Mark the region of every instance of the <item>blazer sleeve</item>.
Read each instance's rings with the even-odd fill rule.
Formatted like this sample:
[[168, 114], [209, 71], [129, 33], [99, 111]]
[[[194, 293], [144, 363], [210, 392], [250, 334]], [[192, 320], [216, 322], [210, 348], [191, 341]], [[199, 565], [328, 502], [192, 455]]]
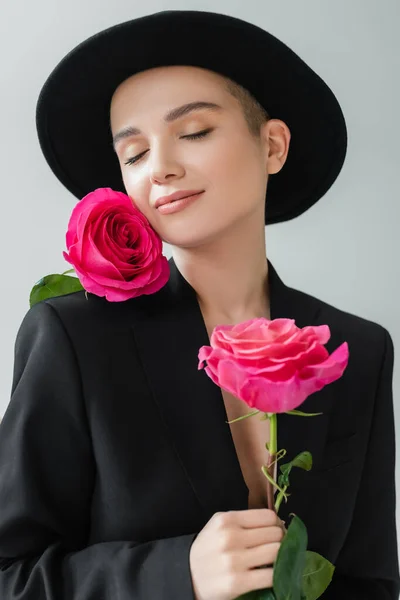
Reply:
[[392, 387], [394, 356], [393, 342], [387, 330], [383, 328], [384, 336], [384, 350], [377, 390], [366, 457], [353, 515], [352, 523], [344, 545], [336, 562], [336, 569], [331, 583], [321, 598], [325, 600], [399, 600], [400, 586], [396, 522], [396, 498], [395, 477], [396, 451], [394, 413]]
[[56, 311], [44, 301], [33, 306], [24, 317], [15, 341], [14, 372], [10, 401], [0, 426], [0, 599], [5, 600], [158, 600], [189, 600], [194, 598], [189, 563], [189, 551], [196, 533], [141, 543], [128, 539], [87, 545], [90, 523], [91, 498], [96, 474], [96, 468], [86, 414], [79, 368], [71, 341]]

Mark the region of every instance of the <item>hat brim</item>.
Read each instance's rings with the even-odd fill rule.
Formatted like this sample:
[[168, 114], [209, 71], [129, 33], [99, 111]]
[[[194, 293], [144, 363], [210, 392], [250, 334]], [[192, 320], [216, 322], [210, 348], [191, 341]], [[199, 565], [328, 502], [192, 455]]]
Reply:
[[59, 62], [42, 87], [36, 106], [36, 126], [41, 149], [52, 171], [65, 187], [79, 199], [100, 186], [125, 192], [119, 162], [112, 145], [109, 110], [112, 96], [119, 84], [132, 75], [151, 68], [170, 65], [188, 65], [202, 67], [229, 77], [249, 90], [273, 118], [284, 120], [291, 132], [290, 147], [286, 163], [280, 172], [269, 178], [266, 203], [266, 225], [289, 220], [302, 214], [325, 194], [335, 181], [343, 165], [347, 147], [347, 131], [343, 114], [335, 95], [323, 80], [296, 54], [273, 35], [254, 25], [230, 16], [202, 11], [171, 10], [152, 14], [113, 26], [92, 36], [73, 49]]

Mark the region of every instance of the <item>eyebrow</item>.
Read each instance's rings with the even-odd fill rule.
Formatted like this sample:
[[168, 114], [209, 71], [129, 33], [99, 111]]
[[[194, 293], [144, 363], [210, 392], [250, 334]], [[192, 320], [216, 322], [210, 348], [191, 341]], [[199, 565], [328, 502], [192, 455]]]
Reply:
[[[216, 111], [223, 110], [221, 106], [215, 103], [202, 101], [194, 101], [175, 108], [171, 110], [165, 115], [163, 119], [165, 123], [170, 123], [195, 111], [204, 110]], [[127, 126], [113, 136], [113, 143], [114, 151], [118, 142], [129, 137], [135, 136], [140, 134], [141, 130], [135, 127]]]

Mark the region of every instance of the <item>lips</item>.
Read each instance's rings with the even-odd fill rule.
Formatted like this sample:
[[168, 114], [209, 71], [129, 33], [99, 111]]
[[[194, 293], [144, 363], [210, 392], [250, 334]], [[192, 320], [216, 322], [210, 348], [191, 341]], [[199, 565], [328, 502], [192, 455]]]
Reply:
[[158, 212], [163, 215], [170, 215], [179, 212], [183, 210], [194, 202], [196, 202], [199, 197], [204, 193], [202, 192], [170, 201], [165, 203], [157, 208]]
[[167, 196], [160, 197], [155, 204], [155, 209], [162, 205], [169, 203], [198, 194], [205, 190], [182, 190], [173, 193]]
[[168, 202], [162, 203], [164, 204], [173, 203], [178, 201], [179, 200], [190, 197], [192, 195], [189, 195], [185, 196], [181, 196], [180, 198], [176, 198]]

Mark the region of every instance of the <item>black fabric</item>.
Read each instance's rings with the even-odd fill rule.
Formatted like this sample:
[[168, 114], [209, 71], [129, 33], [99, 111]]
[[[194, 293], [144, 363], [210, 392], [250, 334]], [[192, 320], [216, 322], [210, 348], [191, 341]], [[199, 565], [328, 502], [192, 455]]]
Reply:
[[[170, 259], [171, 276], [167, 285], [155, 294], [117, 303], [82, 292], [40, 302], [28, 311], [17, 334], [11, 399], [0, 426], [0, 599], [6, 600], [193, 600], [188, 552], [196, 535], [216, 511], [246, 510], [249, 492], [241, 472], [220, 390], [198, 366], [197, 350], [209, 340], [195, 292]], [[289, 460], [302, 450], [311, 450], [315, 461], [311, 472], [292, 471], [290, 497], [281, 507], [279, 515], [289, 524], [291, 511], [299, 515], [308, 527], [309, 549], [321, 553], [335, 564], [336, 572], [323, 600], [396, 600], [399, 596], [399, 574], [395, 512], [395, 439], [392, 392], [393, 346], [389, 333], [382, 326], [344, 312], [284, 284], [269, 261], [271, 316], [294, 318], [298, 326], [328, 324], [332, 334], [327, 346], [330, 353], [345, 340], [349, 343], [350, 362], [342, 378], [306, 399], [301, 409], [307, 412], [323, 412], [322, 417], [300, 418], [284, 414], [278, 416], [278, 447], [286, 449]]]
[[75, 47], [56, 65], [43, 86], [37, 102], [36, 123], [40, 146], [52, 171], [65, 187], [79, 199], [98, 187], [108, 187], [126, 193], [117, 156], [113, 150], [109, 120], [111, 96], [120, 83], [135, 73], [155, 67], [171, 65], [189, 65], [205, 68], [229, 77], [249, 90], [272, 117], [283, 120], [291, 131], [291, 143], [286, 163], [281, 171], [269, 178], [266, 217], [267, 224], [289, 220], [303, 213], [323, 196], [333, 184], [342, 168], [347, 148], [347, 132], [344, 118], [337, 99], [325, 82], [296, 54], [277, 38], [255, 25], [231, 16], [202, 11], [171, 10], [159, 12], [119, 24], [97, 33]]

